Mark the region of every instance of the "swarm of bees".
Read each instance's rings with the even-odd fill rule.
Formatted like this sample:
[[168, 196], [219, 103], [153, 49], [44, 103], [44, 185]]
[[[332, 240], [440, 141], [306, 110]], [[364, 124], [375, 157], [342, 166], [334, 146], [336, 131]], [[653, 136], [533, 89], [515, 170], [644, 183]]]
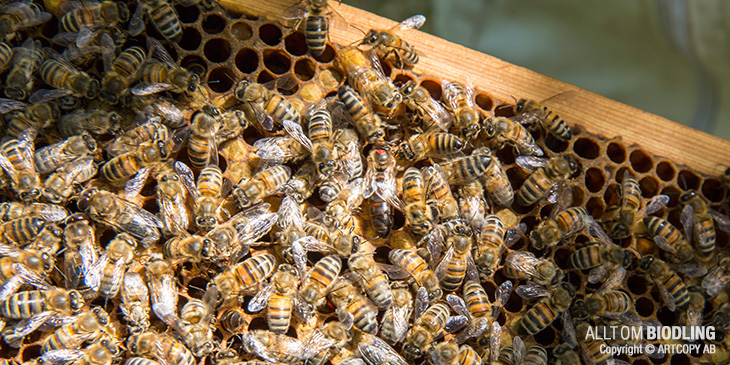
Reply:
[[[728, 361], [730, 257], [727, 252], [729, 224], [725, 194], [709, 199], [698, 183], [676, 178], [678, 189], [661, 192], [642, 183], [649, 176], [615, 160], [598, 165], [574, 143], [577, 139], [600, 141], [560, 118], [552, 108], [571, 99], [565, 93], [544, 101], [521, 99], [486, 110], [475, 102], [480, 89], [469, 80], [442, 80], [439, 91], [419, 83], [412, 69], [423, 56], [407, 40], [407, 29], [419, 29], [427, 19], [418, 14], [389, 29], [371, 29], [350, 46], [328, 43], [329, 24], [340, 16], [327, 0], [305, 0], [287, 9], [281, 17], [296, 21], [282, 32], [302, 35], [305, 57], [320, 58], [332, 50], [332, 66], [341, 77], [324, 98], [311, 102], [290, 91], [290, 74], [269, 81], [238, 78], [227, 93], [210, 90], [218, 82], [179, 64], [171, 53], [184, 38], [180, 11], [226, 13], [214, 3], [196, 0], [85, 1], [37, 2], [21, 0], [0, 5], [0, 77], [4, 80], [0, 108], [5, 129], [0, 144], [0, 332], [5, 363], [102, 365], [211, 364], [470, 364], [627, 363], [648, 355], [614, 357], [599, 350], [607, 341], [585, 337], [592, 325], [714, 325], [718, 351], [701, 359], [709, 364]], [[581, 178], [591, 166], [601, 166], [612, 182], [598, 190]], [[584, 197], [584, 189], [600, 193], [605, 205]]]

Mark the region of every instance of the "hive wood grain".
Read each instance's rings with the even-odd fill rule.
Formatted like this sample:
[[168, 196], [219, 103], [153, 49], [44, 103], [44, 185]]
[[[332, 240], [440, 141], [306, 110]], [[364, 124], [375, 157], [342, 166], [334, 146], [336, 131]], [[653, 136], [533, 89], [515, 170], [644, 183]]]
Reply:
[[[466, 82], [466, 75], [470, 76], [478, 90], [489, 94], [502, 102], [513, 103], [513, 97], [543, 100], [568, 91], [575, 91], [575, 97], [569, 104], [556, 104], [549, 106], [572, 126], [579, 125], [584, 127], [587, 132], [608, 138], [620, 136], [627, 145], [638, 144], [658, 156], [666, 157], [679, 165], [686, 165], [704, 174], [719, 175], [730, 162], [730, 141], [696, 130], [661, 117], [615, 101], [462, 46], [416, 30], [407, 30], [399, 33], [421, 53], [422, 57], [413, 71], [418, 74], [443, 79]], [[330, 30], [330, 42], [340, 45], [346, 45], [357, 41], [363, 34], [354, 27], [364, 30], [373, 28], [384, 29], [392, 27], [398, 23], [362, 10], [330, 0], [331, 7], [348, 21], [349, 27], [335, 23]], [[284, 21], [282, 14], [287, 8], [296, 5], [298, 1], [219, 0], [220, 4], [228, 10]]]

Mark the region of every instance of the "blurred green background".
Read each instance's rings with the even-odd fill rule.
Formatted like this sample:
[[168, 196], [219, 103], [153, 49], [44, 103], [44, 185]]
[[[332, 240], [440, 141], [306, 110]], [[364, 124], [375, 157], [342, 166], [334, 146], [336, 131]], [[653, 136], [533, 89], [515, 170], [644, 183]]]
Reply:
[[730, 31], [730, 2], [723, 0], [617, 0], [609, 1], [555, 0], [344, 0], [349, 4], [395, 20], [401, 20], [415, 14], [424, 14], [428, 19], [422, 30], [451, 41], [641, 109], [730, 140]]

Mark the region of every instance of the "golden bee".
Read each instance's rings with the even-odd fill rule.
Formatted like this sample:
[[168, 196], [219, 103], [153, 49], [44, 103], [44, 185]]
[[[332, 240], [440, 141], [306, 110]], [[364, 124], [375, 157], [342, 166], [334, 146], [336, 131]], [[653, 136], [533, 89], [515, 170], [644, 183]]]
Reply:
[[222, 224], [218, 224], [205, 235], [206, 238], [211, 240], [214, 244], [214, 260], [219, 263], [226, 262], [232, 263], [237, 262], [249, 252], [249, 247], [253, 244], [260, 238], [268, 233], [276, 222], [278, 217], [277, 213], [269, 212], [269, 203], [263, 203], [247, 209], [235, 215]]
[[89, 180], [97, 174], [98, 170], [97, 166], [94, 162], [92, 156], [83, 156], [72, 161], [59, 168], [46, 179], [42, 192], [44, 199], [55, 204], [63, 204], [76, 192], [83, 183]]
[[23, 202], [29, 202], [38, 200], [42, 193], [42, 188], [40, 182], [40, 178], [35, 166], [33, 159], [34, 149], [33, 142], [29, 135], [19, 139], [11, 139], [7, 141], [0, 146], [0, 166], [10, 178], [11, 187]]
[[576, 301], [571, 309], [572, 313], [575, 318], [584, 318], [589, 316], [610, 315], [623, 314], [633, 309], [633, 300], [626, 292], [618, 290], [610, 290], [612, 291], [598, 292], [589, 295], [583, 300]]
[[213, 341], [213, 331], [216, 329], [212, 320], [216, 302], [217, 289], [213, 286], [207, 288], [205, 293], [202, 299], [191, 299], [180, 309], [180, 318], [182, 322], [181, 335], [186, 345], [196, 357], [202, 357], [206, 356], [212, 352], [216, 345]]
[[338, 278], [342, 265], [342, 261], [338, 256], [330, 255], [322, 258], [313, 266], [304, 279], [299, 292], [299, 296], [308, 304], [315, 307], [319, 307], [325, 303], [325, 297], [333, 287]]
[[478, 235], [478, 240], [473, 251], [474, 259], [476, 264], [480, 270], [489, 273], [493, 272], [499, 264], [500, 258], [506, 247], [509, 247], [520, 239], [525, 228], [523, 224], [515, 228], [506, 229], [503, 221], [499, 215], [491, 214], [485, 217], [484, 225]]
[[394, 344], [400, 342], [405, 338], [408, 327], [408, 323], [413, 310], [413, 297], [407, 283], [400, 281], [391, 283], [391, 289], [393, 297], [393, 301], [392, 306], [387, 309], [382, 319], [379, 336], [390, 344]]
[[403, 95], [404, 99], [404, 103], [410, 110], [414, 111], [416, 117], [420, 119], [421, 130], [428, 132], [439, 129], [444, 132], [448, 131], [451, 125], [453, 117], [438, 101], [432, 98], [428, 90], [422, 86], [416, 86], [414, 81], [409, 80], [401, 87], [400, 91]]
[[465, 86], [457, 82], [444, 80], [442, 83], [444, 102], [454, 115], [454, 123], [453, 127], [467, 140], [471, 140], [476, 138], [480, 131], [480, 116], [476, 108], [474, 100], [474, 88], [469, 77]]
[[620, 268], [627, 268], [633, 263], [631, 253], [616, 245], [596, 242], [592, 242], [572, 253], [569, 258], [570, 266], [575, 269], [582, 270], [591, 269], [588, 279], [589, 282], [595, 283], [604, 277], [613, 269]]
[[488, 150], [484, 149], [478, 149], [473, 151], [472, 155], [455, 159], [441, 165], [442, 168], [448, 178], [449, 184], [465, 184], [478, 179], [486, 174], [490, 170], [490, 166], [494, 163], [494, 158]]
[[663, 261], [653, 256], [649, 255], [641, 258], [638, 263], [638, 269], [650, 276], [656, 285], [663, 300], [669, 309], [673, 311], [676, 308], [684, 309], [689, 305], [690, 297], [687, 286], [681, 278]]
[[300, 125], [288, 120], [283, 121], [284, 126], [288, 133], [305, 147], [310, 153], [312, 161], [320, 175], [327, 177], [339, 169], [338, 162], [338, 149], [334, 148], [333, 122], [331, 113], [329, 109], [329, 101], [325, 99], [313, 105], [308, 113], [308, 136], [305, 135]]
[[439, 282], [434, 273], [423, 259], [411, 250], [403, 249], [394, 249], [389, 252], [389, 258], [392, 264], [402, 268], [409, 273], [418, 284], [427, 290], [432, 300], [439, 299], [443, 293], [439, 287]]
[[246, 179], [240, 182], [237, 187], [233, 190], [232, 194], [238, 205], [243, 208], [249, 207], [262, 201], [262, 199], [278, 192], [291, 177], [291, 169], [287, 166], [277, 165], [263, 170], [257, 173], [249, 179]]
[[68, 217], [69, 213], [64, 207], [55, 204], [39, 203], [34, 203], [26, 204], [18, 202], [6, 202], [0, 204], [0, 222], [8, 222], [8, 221], [24, 217], [37, 217], [49, 222], [58, 222], [63, 220]]
[[65, 114], [60, 117], [56, 126], [62, 136], [67, 137], [82, 134], [85, 130], [93, 135], [97, 136], [117, 131], [120, 127], [121, 116], [117, 112], [102, 110], [77, 110], [73, 112]]
[[348, 325], [353, 325], [359, 329], [366, 333], [373, 334], [377, 332], [378, 326], [377, 320], [378, 310], [376, 306], [368, 299], [360, 293], [358, 289], [348, 280], [341, 278], [340, 277], [331, 289], [328, 296], [337, 309], [338, 318]]
[[131, 94], [144, 96], [165, 91], [170, 91], [179, 94], [190, 94], [194, 93], [198, 90], [200, 79], [198, 75], [178, 65], [175, 62], [159, 41], [152, 38], [147, 38], [148, 48], [158, 59], [157, 61], [144, 63], [139, 71], [139, 83], [131, 89]]
[[544, 130], [556, 138], [562, 141], [568, 141], [572, 136], [571, 130], [567, 123], [550, 109], [543, 104], [549, 101], [554, 101], [558, 99], [571, 98], [575, 95], [571, 92], [566, 92], [544, 101], [540, 102], [530, 99], [520, 99], [514, 107], [515, 120], [522, 124], [533, 124], [537, 122], [542, 126]]
[[218, 149], [215, 137], [221, 126], [218, 119], [218, 110], [207, 110], [203, 109], [195, 113], [191, 119], [192, 131], [188, 141], [188, 155], [192, 167], [198, 169], [202, 169], [210, 165], [218, 165]]
[[162, 140], [157, 140], [140, 144], [135, 151], [123, 154], [113, 158], [106, 162], [101, 168], [101, 175], [107, 180], [114, 183], [126, 182], [130, 177], [137, 175], [140, 169], [157, 164], [168, 158], [171, 152], [166, 142]]
[[450, 341], [451, 342], [443, 342], [436, 345], [435, 346], [431, 353], [431, 363], [439, 365], [453, 364], [464, 365], [477, 365], [482, 363], [482, 359], [476, 351], [468, 345], [459, 346], [455, 343]]
[[[361, 51], [352, 45], [339, 50], [336, 56], [336, 62], [348, 77], [348, 83], [361, 94], [366, 96], [372, 103], [376, 109], [376, 112], [387, 115], [391, 115], [404, 99], [400, 92], [384, 74], [377, 58], [375, 55], [369, 58]], [[346, 100], [342, 101], [348, 104]]]
[[113, 105], [118, 103], [122, 97], [126, 95], [130, 87], [134, 82], [138, 71], [146, 59], [146, 53], [140, 46], [133, 46], [127, 48], [111, 61], [110, 57], [104, 57], [105, 67], [105, 72], [101, 82], [101, 89], [99, 95], [102, 99]]
[[399, 36], [397, 36], [393, 30], [398, 29], [402, 30], [407, 29], [418, 29], [425, 23], [426, 17], [419, 14], [408, 18], [401, 22], [392, 29], [386, 30], [378, 30], [372, 29], [366, 34], [361, 43], [372, 47], [380, 58], [385, 60], [391, 55], [395, 57], [396, 65], [400, 68], [411, 67], [415, 65], [419, 59], [418, 54], [415, 49]]
[[167, 0], [144, 0], [139, 2], [135, 11], [130, 20], [129, 29], [130, 34], [135, 36], [141, 33], [144, 29], [144, 14], [146, 13], [149, 17], [150, 21], [158, 32], [166, 39], [176, 43], [180, 41], [182, 37], [182, 27], [177, 13], [172, 6]]
[[386, 136], [385, 124], [379, 116], [374, 113], [369, 103], [356, 91], [351, 87], [347, 85], [341, 85], [338, 89], [338, 98], [344, 105], [346, 110], [353, 121], [359, 135], [363, 137], [368, 143], [375, 143], [384, 141]]
[[694, 191], [688, 191], [680, 196], [680, 202], [685, 204], [681, 217], [687, 235], [685, 239], [692, 240], [696, 243], [696, 248], [697, 258], [702, 262], [710, 262], [715, 259], [716, 237], [715, 227], [730, 233], [730, 218], [720, 213], [709, 207], [707, 203]]
[[276, 91], [270, 90], [263, 85], [245, 80], [241, 80], [236, 86], [234, 93], [235, 98], [244, 103], [244, 112], [246, 112], [248, 120], [256, 120], [263, 129], [270, 131], [274, 129], [274, 126], [280, 127], [283, 125], [283, 121], [288, 120], [297, 125], [301, 125], [301, 115], [294, 105]]
[[37, 171], [42, 174], [48, 173], [54, 171], [69, 162], [85, 155], [92, 154], [96, 151], [97, 145], [95, 140], [87, 133], [82, 133], [81, 135], [70, 137], [63, 141], [43, 147], [34, 153], [34, 160]]
[[551, 217], [540, 222], [533, 230], [530, 236], [532, 245], [537, 249], [542, 249], [556, 245], [563, 239], [573, 235], [587, 228], [599, 227], [596, 229], [601, 229], [594, 220], [583, 207], [571, 207], [558, 212]]
[[441, 286], [445, 292], [452, 292], [460, 287], [465, 278], [474, 279], [478, 277], [476, 266], [471, 255], [471, 250], [473, 238], [471, 229], [463, 222], [459, 220], [455, 220], [447, 223], [454, 225], [449, 230], [447, 241], [448, 250], [437, 267], [434, 272]]
[[486, 121], [484, 128], [487, 139], [495, 144], [499, 149], [505, 144], [511, 144], [519, 155], [541, 156], [544, 154], [541, 148], [537, 146], [534, 139], [528, 130], [520, 124], [508, 118], [502, 117], [496, 117]]
[[611, 237], [615, 239], [622, 239], [628, 237], [631, 233], [635, 232], [642, 218], [654, 213], [666, 206], [670, 198], [666, 195], [657, 195], [642, 205], [643, 200], [639, 184], [627, 170], [622, 178], [621, 187], [621, 199], [619, 205], [608, 210], [610, 219], [606, 222], [609, 228], [608, 232]]
[[128, 323], [127, 326], [132, 334], [139, 334], [145, 331], [149, 328], [149, 298], [148, 289], [145, 281], [139, 273], [133, 271], [129, 271], [124, 274], [121, 290], [121, 303], [120, 307], [125, 319]]
[[276, 259], [272, 254], [262, 254], [254, 256], [223, 272], [216, 276], [213, 281], [224, 298], [249, 291], [266, 279], [271, 275], [275, 267]]
[[518, 192], [518, 203], [523, 206], [529, 206], [549, 195], [555, 187], [570, 178], [577, 169], [577, 162], [575, 158], [570, 155], [556, 157], [551, 159], [544, 159], [528, 156], [519, 156], [516, 161], [522, 167], [529, 170], [534, 170], [527, 179]]
[[389, 235], [393, 222], [393, 205], [402, 210], [402, 204], [397, 197], [397, 188], [394, 173], [396, 161], [390, 146], [382, 144], [376, 144], [368, 157], [368, 169], [365, 176], [365, 187], [364, 196], [369, 198], [370, 206], [370, 213], [373, 225], [381, 238], [385, 238]]
[[104, 1], [96, 4], [84, 4], [73, 8], [66, 12], [60, 20], [60, 28], [66, 32], [77, 33], [86, 28], [93, 30], [103, 27], [111, 27], [124, 22], [129, 18], [129, 12], [126, 4], [114, 1]]
[[193, 198], [194, 202], [194, 220], [197, 226], [204, 230], [208, 230], [212, 228], [219, 222], [222, 213], [227, 214], [221, 207], [224, 191], [230, 191], [230, 183], [222, 177], [222, 172], [218, 166], [214, 165], [205, 167], [201, 172], [198, 178], [197, 184], [193, 184], [193, 172], [183, 163], [179, 161], [175, 163], [175, 168], [182, 183]]
[[87, 73], [77, 69], [71, 64], [64, 60], [56, 53], [50, 51], [51, 57], [46, 59], [40, 66], [39, 73], [42, 80], [47, 84], [55, 89], [37, 91], [28, 99], [32, 103], [42, 102], [70, 95], [89, 99], [93, 99], [97, 97], [100, 87], [100, 82]]
[[369, 297], [380, 309], [388, 309], [393, 304], [394, 296], [391, 290], [389, 278], [374, 260], [371, 253], [361, 251], [352, 255], [348, 260], [348, 266], [352, 272], [356, 274], [358, 281]]
[[517, 279], [529, 279], [540, 285], [556, 285], [561, 281], [564, 275], [561, 269], [549, 260], [538, 258], [530, 252], [517, 251], [513, 251], [506, 257], [503, 272], [506, 277]]
[[426, 187], [426, 204], [434, 209], [438, 214], [439, 221], [447, 221], [458, 217], [459, 213], [459, 209], [458, 204], [451, 191], [451, 187], [442, 173], [434, 166], [422, 167], [421, 173]]
[[298, 29], [303, 19], [305, 25], [304, 30], [305, 40], [310, 54], [314, 57], [320, 57], [325, 51], [328, 38], [329, 23], [327, 14], [325, 12], [328, 6], [328, 0], [303, 0], [306, 5], [303, 9], [299, 4], [292, 8], [286, 9], [284, 13], [284, 18], [289, 18], [288, 14], [291, 13], [292, 17], [298, 18], [297, 24], [292, 29]]
[[39, 40], [26, 39], [20, 47], [14, 49], [12, 60], [12, 67], [5, 80], [6, 87], [5, 91], [5, 95], [11, 98], [21, 100], [27, 98], [29, 94], [35, 85], [35, 79], [33, 76], [37, 71], [43, 59], [43, 54], [41, 48], [41, 44]]
[[60, 315], [70, 315], [77, 312], [84, 306], [84, 302], [80, 293], [75, 290], [66, 290], [55, 288], [45, 290], [34, 290], [17, 293], [12, 295], [0, 305], [0, 315], [6, 318], [15, 319], [27, 319], [47, 311], [51, 311]]
[[443, 333], [444, 329], [451, 319], [449, 306], [443, 302], [437, 302], [432, 305], [416, 318], [414, 324], [408, 332], [404, 344], [404, 352], [407, 357], [415, 358], [424, 353], [432, 344], [433, 340]]
[[426, 200], [424, 180], [421, 171], [414, 167], [410, 167], [404, 173], [402, 185], [402, 193], [404, 205], [404, 211], [406, 218], [406, 222], [408, 226], [414, 234], [422, 236], [427, 234], [432, 230], [438, 214], [435, 212], [433, 207], [426, 204]]
[[675, 256], [677, 260], [684, 263], [692, 260], [695, 256], [694, 251], [689, 243], [678, 229], [668, 221], [658, 217], [652, 216], [642, 219], [647, 232], [654, 240], [659, 247]]
[[[30, 130], [40, 131], [58, 120], [61, 114], [57, 105], [53, 101], [26, 105], [21, 103], [18, 108], [22, 107], [23, 111], [16, 113], [5, 125], [6, 129], [6, 135], [13, 137], [20, 138]], [[3, 104], [8, 104], [13, 100], [5, 99]], [[11, 105], [5, 105], [9, 107]]]
[[564, 282], [553, 289], [549, 297], [532, 306], [522, 317], [518, 331], [520, 335], [533, 335], [545, 329], [554, 321], [558, 314], [567, 310], [575, 297], [575, 288], [569, 283]]
[[453, 154], [465, 147], [466, 143], [459, 137], [450, 133], [440, 132], [437, 129], [432, 132], [428, 132], [420, 134], [415, 134], [409, 137], [409, 139], [399, 145], [397, 153], [399, 157], [409, 161], [417, 161], [429, 157], [435, 157]]
[[297, 272], [293, 265], [286, 264], [282, 264], [273, 275], [270, 283], [263, 288], [249, 303], [248, 308], [250, 312], [257, 312], [266, 307], [267, 311], [266, 316], [269, 330], [280, 335], [288, 331], [291, 321], [292, 312], [295, 308], [300, 313], [307, 312], [307, 316], [313, 316], [307, 304], [301, 302], [297, 294], [297, 289], [298, 283]]
[[94, 291], [106, 298], [114, 298], [122, 286], [124, 274], [128, 266], [134, 258], [134, 251], [137, 247], [137, 242], [128, 233], [120, 233], [108, 243], [105, 253], [101, 256], [97, 262], [93, 262], [89, 267], [85, 267], [85, 283]]
[[[313, 162], [309, 161], [302, 165], [285, 185], [284, 190], [285, 195], [291, 197], [300, 204], [311, 196], [316, 187], [316, 183], [319, 182], [319, 174]], [[320, 197], [323, 193], [325, 197], [322, 201], [331, 202], [339, 193], [341, 189], [338, 185], [340, 181], [337, 177], [333, 177], [324, 181], [320, 187]]]
[[189, 225], [190, 215], [186, 200], [187, 196], [186, 192], [186, 188], [179, 173], [173, 167], [170, 163], [162, 164], [156, 176], [157, 183], [156, 192], [157, 203], [160, 210], [160, 219], [163, 224], [163, 229], [168, 233], [172, 233], [180, 231], [187, 231]]
[[184, 365], [196, 365], [195, 358], [189, 349], [181, 342], [169, 335], [156, 333], [157, 332], [147, 331], [130, 337], [127, 345], [129, 350], [133, 355], [153, 357], [164, 361], [168, 363], [172, 363]]
[[43, 349], [44, 352], [61, 349], [71, 349], [78, 348], [84, 341], [97, 339], [100, 335], [103, 327], [109, 324], [110, 320], [108, 313], [98, 306], [92, 310], [83, 312], [77, 315], [73, 322], [62, 326], [44, 340]]

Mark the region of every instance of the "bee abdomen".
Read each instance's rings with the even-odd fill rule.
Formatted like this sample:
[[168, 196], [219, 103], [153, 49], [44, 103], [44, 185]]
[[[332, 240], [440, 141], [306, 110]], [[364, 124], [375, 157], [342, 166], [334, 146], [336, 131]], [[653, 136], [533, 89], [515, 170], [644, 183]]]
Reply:
[[311, 55], [317, 57], [323, 53], [326, 47], [328, 24], [327, 18], [323, 16], [310, 16], [306, 18], [305, 27], [305, 39]]
[[288, 330], [290, 323], [292, 308], [292, 300], [287, 296], [275, 293], [271, 295], [268, 305], [267, 317], [269, 328], [272, 332], [281, 334], [286, 332]]

